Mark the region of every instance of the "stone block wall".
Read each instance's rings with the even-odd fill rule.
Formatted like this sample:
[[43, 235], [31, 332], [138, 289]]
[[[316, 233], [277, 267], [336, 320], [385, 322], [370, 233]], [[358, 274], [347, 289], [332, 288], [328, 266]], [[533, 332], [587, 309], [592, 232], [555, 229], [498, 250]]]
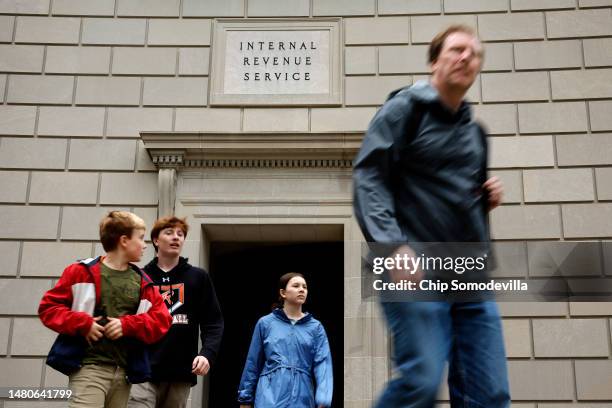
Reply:
[[[54, 336], [35, 319], [40, 295], [53, 285], [65, 265], [75, 258], [97, 255], [97, 222], [106, 210], [120, 208], [140, 213], [150, 226], [157, 214], [157, 173], [139, 139], [140, 131], [180, 132], [184, 131], [249, 132], [272, 131], [341, 132], [362, 131], [390, 91], [427, 77], [426, 44], [437, 31], [452, 22], [475, 26], [487, 49], [483, 71], [468, 94], [477, 117], [485, 123], [491, 134], [490, 169], [506, 183], [506, 203], [490, 215], [495, 239], [587, 240], [612, 239], [612, 0], [0, 0], [0, 251], [3, 261], [0, 273], [0, 386], [46, 386], [66, 384], [66, 379], [45, 366], [42, 360]], [[315, 17], [343, 16], [344, 100], [342, 107], [212, 108], [208, 96], [212, 22], [215, 17], [256, 18]], [[612, 307], [602, 304], [539, 304], [502, 304], [512, 392], [519, 408], [612, 407]], [[376, 312], [345, 311], [345, 407], [368, 407], [390, 372], [384, 330]], [[0, 408], [53, 405], [0, 401]], [[358, 295], [360, 286], [347, 279], [346, 296]]]

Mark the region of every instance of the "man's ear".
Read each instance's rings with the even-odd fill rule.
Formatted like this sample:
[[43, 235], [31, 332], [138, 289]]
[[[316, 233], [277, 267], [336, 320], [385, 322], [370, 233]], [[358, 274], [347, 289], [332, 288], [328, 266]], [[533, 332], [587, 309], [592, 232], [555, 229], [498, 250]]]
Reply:
[[428, 63], [430, 72], [432, 74], [435, 72], [436, 68], [437, 60], [433, 60], [435, 61]]

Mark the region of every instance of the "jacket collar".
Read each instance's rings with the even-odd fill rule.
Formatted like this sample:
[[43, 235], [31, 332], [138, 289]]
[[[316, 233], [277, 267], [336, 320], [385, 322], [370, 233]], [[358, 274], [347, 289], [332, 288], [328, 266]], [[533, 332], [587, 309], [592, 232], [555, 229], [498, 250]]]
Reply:
[[[272, 311], [272, 312], [275, 317], [281, 320], [291, 324], [291, 319], [289, 319], [282, 308], [277, 308]], [[298, 324], [303, 324], [311, 320], [312, 319], [312, 315], [310, 313], [306, 312], [304, 316], [295, 323]]]
[[[99, 269], [103, 260], [106, 256], [100, 256], [93, 258], [89, 258], [79, 261], [79, 263], [85, 265], [90, 272], [93, 276], [97, 287], [99, 284]], [[128, 263], [129, 267], [140, 276], [145, 283], [145, 285], [150, 285], [154, 283], [152, 279], [145, 273], [143, 269], [132, 263]]]
[[395, 91], [390, 94], [387, 100], [388, 100], [396, 96], [407, 96], [411, 97], [416, 101], [423, 104], [431, 105], [435, 109], [436, 113], [446, 121], [449, 121], [463, 123], [467, 123], [471, 121], [471, 109], [468, 103], [464, 99], [462, 102], [457, 112], [452, 112], [441, 102], [438, 91], [429, 81], [419, 80], [411, 86], [405, 87]]

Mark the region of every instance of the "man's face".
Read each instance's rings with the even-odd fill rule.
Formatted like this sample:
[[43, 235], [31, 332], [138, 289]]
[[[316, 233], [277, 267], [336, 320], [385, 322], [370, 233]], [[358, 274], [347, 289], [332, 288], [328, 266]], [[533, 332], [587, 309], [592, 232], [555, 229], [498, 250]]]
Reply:
[[438, 83], [452, 89], [457, 89], [467, 92], [474, 81], [480, 70], [482, 62], [482, 46], [479, 40], [475, 37], [467, 33], [461, 32], [454, 32], [447, 36], [445, 40], [439, 56], [431, 65], [432, 75]]
[[157, 247], [158, 254], [165, 256], [179, 256], [181, 252], [184, 243], [185, 237], [183, 230], [179, 227], [169, 227], [160, 231], [159, 236], [153, 241]]

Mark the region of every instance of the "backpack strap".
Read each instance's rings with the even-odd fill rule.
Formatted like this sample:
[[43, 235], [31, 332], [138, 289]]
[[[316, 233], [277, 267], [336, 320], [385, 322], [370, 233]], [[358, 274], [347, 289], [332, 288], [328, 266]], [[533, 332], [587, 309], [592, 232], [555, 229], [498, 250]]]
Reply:
[[477, 127], [480, 138], [481, 144], [483, 148], [483, 158], [481, 166], [481, 184], [485, 182], [488, 178], [487, 173], [488, 175], [488, 148], [487, 133], [484, 128], [482, 124], [478, 121], [473, 121]]
[[97, 256], [99, 257], [92, 258], [88, 258], [79, 260], [77, 262], [84, 265], [89, 268], [90, 267], [94, 265], [100, 261], [101, 257]]
[[417, 101], [413, 98], [411, 101], [411, 108], [410, 117], [406, 123], [402, 134], [403, 136], [400, 140], [398, 146], [398, 150], [401, 150], [401, 148], [410, 143], [416, 137], [422, 121], [425, 111], [425, 107], [423, 103]]
[[423, 104], [413, 100], [412, 103], [412, 109], [410, 113], [410, 117], [406, 123], [400, 139], [394, 143], [393, 150], [392, 162], [393, 176], [392, 174], [393, 183], [397, 186], [399, 174], [400, 173], [397, 168], [400, 162], [400, 156], [403, 148], [412, 142], [416, 137], [420, 127], [425, 111], [425, 107]]

